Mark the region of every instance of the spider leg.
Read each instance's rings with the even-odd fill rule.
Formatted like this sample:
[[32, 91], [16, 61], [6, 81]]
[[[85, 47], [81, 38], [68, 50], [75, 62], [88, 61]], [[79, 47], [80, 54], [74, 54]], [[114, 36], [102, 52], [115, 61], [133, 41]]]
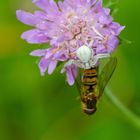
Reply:
[[104, 54], [98, 54], [94, 56], [93, 57], [90, 61], [90, 67], [95, 66], [97, 63], [99, 59], [103, 58], [110, 57], [110, 54], [108, 53]]
[[78, 67], [81, 68], [85, 68], [84, 64], [81, 62], [77, 60], [76, 62], [76, 59], [73, 63]]
[[94, 56], [95, 59], [106, 58], [106, 57], [110, 57], [110, 54], [108, 53], [104, 53], [102, 54], [98, 54]]
[[64, 68], [65, 68], [73, 64], [74, 64], [74, 60], [69, 60], [69, 61], [65, 63]]

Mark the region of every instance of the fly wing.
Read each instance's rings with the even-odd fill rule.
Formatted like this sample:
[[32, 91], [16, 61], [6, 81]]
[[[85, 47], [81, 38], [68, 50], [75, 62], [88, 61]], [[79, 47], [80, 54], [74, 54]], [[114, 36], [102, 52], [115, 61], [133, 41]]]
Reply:
[[99, 99], [101, 97], [107, 84], [109, 81], [116, 67], [117, 63], [117, 58], [115, 57], [111, 57], [109, 61], [108, 63], [107, 61], [107, 63], [103, 68], [99, 77]]
[[75, 80], [75, 84], [77, 89], [81, 99], [81, 83], [82, 85], [81, 80], [82, 70], [80, 69], [78, 69], [78, 74], [76, 78], [73, 71], [72, 72], [73, 77]]

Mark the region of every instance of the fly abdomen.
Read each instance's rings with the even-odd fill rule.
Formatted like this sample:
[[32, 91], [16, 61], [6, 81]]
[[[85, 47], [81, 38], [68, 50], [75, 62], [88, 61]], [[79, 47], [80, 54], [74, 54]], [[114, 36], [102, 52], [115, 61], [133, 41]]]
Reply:
[[90, 69], [84, 70], [84, 72], [82, 80], [83, 85], [96, 85], [97, 83], [97, 72], [96, 68], [92, 68]]
[[90, 69], [84, 70], [83, 76], [82, 79], [83, 86], [82, 87], [85, 94], [89, 93], [93, 93], [96, 87], [97, 83], [97, 72], [96, 68], [92, 68]]
[[86, 77], [84, 75], [83, 80], [84, 81], [82, 81], [84, 85], [96, 85], [97, 83], [97, 76], [95, 77], [96, 76]]

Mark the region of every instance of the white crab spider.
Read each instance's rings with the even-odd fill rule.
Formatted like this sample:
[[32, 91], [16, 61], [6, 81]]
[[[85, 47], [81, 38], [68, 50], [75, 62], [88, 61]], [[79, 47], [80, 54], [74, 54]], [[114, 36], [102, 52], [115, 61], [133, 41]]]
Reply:
[[89, 46], [85, 45], [81, 46], [81, 47], [77, 49], [76, 53], [76, 57], [77, 56], [79, 60], [70, 60], [63, 66], [66, 67], [72, 64], [75, 64], [77, 67], [85, 69], [89, 69], [95, 66], [100, 58], [110, 57], [110, 54], [108, 53], [103, 53], [95, 55], [95, 53], [91, 48], [90, 46], [89, 48], [90, 44]]

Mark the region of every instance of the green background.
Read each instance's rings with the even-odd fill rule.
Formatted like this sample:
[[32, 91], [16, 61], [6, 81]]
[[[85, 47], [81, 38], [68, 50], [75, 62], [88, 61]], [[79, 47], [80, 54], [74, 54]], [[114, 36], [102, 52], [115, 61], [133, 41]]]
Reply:
[[[29, 53], [33, 50], [41, 47], [37, 45], [31, 45], [20, 39], [21, 32], [31, 28], [19, 22], [16, 18], [15, 11], [18, 9], [24, 9], [31, 12], [35, 7], [31, 2], [31, 0], [1, 0], [0, 3], [0, 140], [125, 140], [123, 139], [132, 140], [140, 140], [140, 129], [135, 128], [130, 122], [104, 95], [100, 101], [97, 113], [90, 117], [82, 113], [81, 109], [80, 102], [77, 98], [78, 94], [77, 90], [75, 86], [71, 87], [66, 84], [65, 80], [65, 76], [60, 74], [59, 70], [57, 70], [51, 75], [46, 75], [41, 78], [37, 63], [37, 58], [29, 56]], [[131, 45], [124, 43], [116, 49], [115, 55], [118, 59], [118, 63], [117, 68], [109, 84], [110, 84], [114, 95], [118, 97], [122, 102], [124, 104], [135, 113], [140, 116], [140, 12], [139, 8], [140, 4], [140, 0], [129, 1], [131, 0], [120, 0], [116, 7], [120, 9], [115, 15], [115, 20], [126, 26], [125, 30], [122, 32], [121, 36], [132, 41]]]

